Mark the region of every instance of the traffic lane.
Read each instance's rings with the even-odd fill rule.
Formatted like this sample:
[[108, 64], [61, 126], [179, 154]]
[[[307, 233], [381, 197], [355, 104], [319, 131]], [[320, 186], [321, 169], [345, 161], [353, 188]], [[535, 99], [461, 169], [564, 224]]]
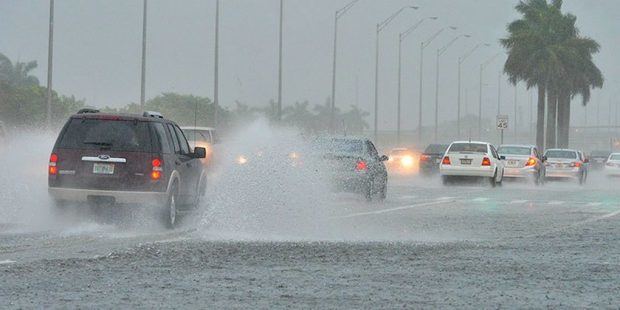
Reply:
[[0, 276], [5, 284], [0, 289], [0, 295], [14, 307], [51, 306], [60, 302], [69, 307], [118, 307], [122, 306], [159, 307], [164, 304], [185, 307], [208, 304], [216, 308], [229, 307], [387, 308], [420, 305], [428, 307], [578, 307], [615, 307], [620, 300], [617, 294], [620, 271], [619, 229], [616, 218], [607, 218], [590, 227], [576, 227], [541, 238], [518, 238], [502, 242], [450, 242], [428, 243], [394, 242], [218, 242], [193, 240], [141, 245], [129, 251], [115, 252], [104, 257], [37, 262], [27, 265], [0, 265]]

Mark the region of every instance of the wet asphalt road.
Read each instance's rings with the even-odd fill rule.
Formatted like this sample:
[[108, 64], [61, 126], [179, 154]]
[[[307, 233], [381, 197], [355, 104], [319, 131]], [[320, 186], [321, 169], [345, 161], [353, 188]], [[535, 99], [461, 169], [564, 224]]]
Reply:
[[[278, 308], [282, 307], [319, 308], [419, 308], [578, 307], [617, 308], [620, 303], [620, 194], [617, 190], [620, 180], [609, 180], [593, 174], [585, 187], [563, 181], [540, 187], [517, 182], [507, 182], [500, 188], [492, 189], [485, 184], [459, 184], [444, 188], [438, 180], [409, 177], [392, 177], [387, 201], [367, 203], [355, 195], [337, 194], [316, 201], [322, 206], [300, 217], [267, 208], [251, 216], [272, 219], [244, 226], [235, 221], [233, 226], [209, 213], [188, 215], [183, 227], [172, 232], [159, 228], [140, 216], [117, 223], [94, 222], [84, 215], [51, 224], [44, 219], [33, 224], [23, 218], [0, 217], [0, 297], [3, 307], [14, 308], [82, 307], [89, 308]], [[291, 200], [288, 209], [315, 204], [301, 196], [299, 201]]]

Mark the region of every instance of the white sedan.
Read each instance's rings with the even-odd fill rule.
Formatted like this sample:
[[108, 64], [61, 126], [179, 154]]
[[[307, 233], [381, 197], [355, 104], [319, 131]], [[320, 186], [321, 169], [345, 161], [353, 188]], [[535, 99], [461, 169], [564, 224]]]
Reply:
[[620, 177], [620, 153], [613, 153], [612, 152], [605, 163], [604, 169], [605, 175], [610, 176], [616, 177]]
[[448, 184], [451, 178], [464, 176], [467, 177], [477, 177], [488, 178], [492, 186], [499, 184], [503, 181], [504, 165], [494, 146], [486, 142], [462, 141], [456, 141], [451, 144], [444, 155], [440, 165], [440, 174], [445, 185]]

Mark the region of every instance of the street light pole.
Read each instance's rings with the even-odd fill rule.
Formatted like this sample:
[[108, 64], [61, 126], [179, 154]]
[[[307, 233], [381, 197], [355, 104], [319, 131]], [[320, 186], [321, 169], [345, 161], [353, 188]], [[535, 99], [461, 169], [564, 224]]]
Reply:
[[[439, 100], [439, 71], [440, 57], [447, 51], [449, 47], [453, 45], [459, 38], [464, 37], [468, 38], [471, 36], [467, 34], [464, 34], [457, 36], [447, 44], [441, 48], [437, 49], [436, 62], [436, 69], [435, 102], [435, 108], [434, 131], [434, 142], [438, 142], [438, 122]], [[456, 27], [450, 27], [451, 30], [456, 30]]]
[[501, 52], [496, 54], [484, 62], [480, 65], [479, 94], [478, 118], [478, 138], [481, 139], [482, 131], [482, 80], [484, 67], [485, 67], [501, 54]]
[[461, 67], [463, 63], [468, 57], [472, 55], [474, 51], [475, 51], [482, 46], [491, 46], [486, 43], [479, 43], [465, 54], [458, 59], [458, 80], [457, 84], [458, 89], [457, 102], [457, 136], [460, 137], [461, 133], [461, 78]]
[[51, 126], [52, 102], [52, 89], [53, 55], [53, 41], [54, 9], [54, 0], [50, 0], [49, 26], [48, 45], [48, 59], [47, 82], [47, 93], [46, 97], [47, 105], [47, 113], [46, 122], [47, 130], [51, 130]]
[[422, 138], [422, 110], [423, 102], [422, 104], [423, 96], [423, 78], [424, 56], [424, 49], [436, 38], [446, 29], [442, 28], [435, 33], [428, 39], [425, 41], [421, 42], [420, 47], [420, 66], [419, 75], [420, 73], [419, 80], [419, 100], [418, 123], [418, 128], [417, 141], [420, 145]]
[[214, 127], [218, 127], [218, 119], [219, 97], [219, 28], [220, 0], [217, 0], [216, 3], [215, 29], [214, 64], [214, 93], [213, 97], [214, 119]]
[[378, 98], [379, 68], [379, 39], [381, 31], [391, 23], [400, 13], [406, 9], [412, 9], [416, 10], [419, 8], [416, 6], [406, 6], [401, 8], [386, 19], [380, 23], [379, 22], [376, 26], [375, 63], [375, 83], [374, 87], [375, 91], [374, 102], [374, 137], [377, 141], [378, 133]]
[[284, 9], [283, 0], [280, 0], [280, 12], [279, 35], [279, 50], [278, 65], [279, 63], [278, 72], [278, 94], [276, 122], [280, 122], [282, 118], [282, 69], [283, 47], [283, 25]]
[[337, 50], [338, 28], [338, 22], [340, 18], [356, 4], [360, 0], [353, 0], [345, 6], [335, 12], [334, 21], [334, 31], [333, 52], [332, 75], [331, 105], [330, 106], [330, 126], [329, 131], [333, 134], [335, 130], [335, 117], [336, 95], [336, 80], [337, 58]]
[[425, 21], [429, 19], [436, 20], [438, 17], [428, 17], [423, 19], [422, 19], [402, 33], [399, 33], [398, 58], [398, 79], [397, 102], [397, 145], [400, 145], [401, 141], [401, 95], [402, 73], [402, 44], [406, 37], [407, 37]]

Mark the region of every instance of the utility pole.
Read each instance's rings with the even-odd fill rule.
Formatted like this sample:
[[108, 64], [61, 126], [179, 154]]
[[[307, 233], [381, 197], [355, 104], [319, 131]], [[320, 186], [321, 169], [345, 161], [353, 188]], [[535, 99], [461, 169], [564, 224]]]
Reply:
[[51, 130], [52, 125], [51, 122], [52, 107], [51, 109], [53, 92], [52, 91], [53, 63], [53, 35], [54, 13], [54, 0], [50, 0], [49, 26], [48, 45], [48, 59], [47, 82], [47, 96], [46, 100], [47, 102], [47, 113], [46, 122], [47, 130]]
[[141, 89], [140, 106], [142, 111], [146, 110], [145, 109], [145, 89], [146, 77], [145, 79], [146, 71], [146, 55], [147, 21], [147, 0], [143, 0], [143, 19], [142, 40], [142, 44], [141, 67]]
[[[279, 64], [278, 71], [278, 93], [277, 110], [277, 114], [276, 119], [279, 123], [282, 119], [282, 69], [283, 47], [283, 23], [284, 9], [283, 0], [280, 0], [280, 7], [279, 40], [279, 56], [278, 60]], [[333, 104], [333, 97], [332, 99], [332, 106]]]
[[217, 0], [216, 3], [215, 29], [215, 47], [214, 54], [214, 91], [213, 100], [214, 116], [213, 114], [214, 120], [214, 127], [218, 127], [219, 92], [219, 24], [220, 4], [220, 0]]

